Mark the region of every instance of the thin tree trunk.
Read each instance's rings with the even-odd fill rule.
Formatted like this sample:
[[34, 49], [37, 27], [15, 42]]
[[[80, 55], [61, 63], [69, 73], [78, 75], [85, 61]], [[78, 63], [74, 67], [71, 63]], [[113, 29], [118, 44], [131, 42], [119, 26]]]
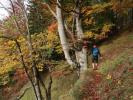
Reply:
[[51, 100], [51, 93], [52, 81], [53, 83], [51, 74], [50, 72], [50, 80], [47, 91], [48, 91], [47, 98], [47, 100]]
[[19, 4], [21, 4], [21, 8], [23, 12], [26, 23], [27, 38], [27, 43], [29, 48], [31, 60], [32, 60], [32, 68], [34, 79], [34, 83], [35, 89], [37, 96], [36, 100], [37, 99], [38, 100], [42, 100], [42, 97], [40, 88], [38, 78], [37, 80], [38, 76], [36, 67], [36, 63], [34, 57], [34, 53], [33, 55], [34, 52], [31, 39], [31, 35], [29, 29], [29, 23], [28, 25], [29, 21], [28, 23], [28, 18], [26, 10], [24, 6], [24, 2], [23, 1]]
[[[34, 82], [35, 80], [34, 85], [34, 89], [33, 87], [36, 97], [37, 100], [42, 100], [41, 95], [41, 93], [38, 80], [37, 81], [37, 76], [36, 65], [33, 55], [33, 49], [32, 45], [31, 36], [29, 30], [28, 19], [26, 10], [24, 5], [24, 1], [18, 1], [18, 2], [20, 5], [21, 9], [23, 12], [24, 17], [26, 22], [26, 27], [27, 35], [26, 33], [27, 37], [27, 43], [29, 48], [30, 54], [30, 56], [32, 60], [32, 67], [34, 78]], [[15, 23], [18, 30], [18, 33], [19, 31], [22, 35], [23, 34], [16, 19], [14, 18]], [[12, 4], [11, 5], [13, 12], [14, 16], [16, 16], [14, 8], [14, 5], [12, 0], [10, 0], [8, 1]]]
[[22, 62], [23, 67], [25, 70], [27, 76], [29, 80], [30, 81], [34, 91], [36, 97], [37, 99], [37, 93], [35, 88], [34, 83], [32, 80], [32, 79], [29, 74], [28, 71], [28, 70], [25, 64], [23, 55], [22, 54], [21, 48], [18, 41], [16, 40], [15, 40], [18, 50], [20, 54], [21, 64]]
[[133, 24], [133, 8], [130, 9], [132, 9], [131, 13], [132, 12], [131, 22], [132, 21], [131, 23]]

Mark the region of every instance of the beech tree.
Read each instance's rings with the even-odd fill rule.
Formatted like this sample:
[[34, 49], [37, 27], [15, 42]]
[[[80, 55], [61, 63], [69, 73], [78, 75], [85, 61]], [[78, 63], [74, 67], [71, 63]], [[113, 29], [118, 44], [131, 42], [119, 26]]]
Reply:
[[[71, 55], [69, 53], [71, 47], [70, 46], [70, 42], [69, 44], [68, 39], [66, 33], [65, 29], [66, 31], [67, 29], [67, 31], [73, 40], [73, 42], [75, 41], [74, 38], [73, 34], [70, 30], [65, 22], [65, 20], [63, 16], [62, 12], [64, 8], [62, 4], [64, 2], [62, 1], [57, 0], [55, 3], [56, 5], [55, 4], [56, 8], [56, 14], [52, 9], [48, 3], [49, 2], [45, 2], [51, 13], [53, 14], [57, 21], [58, 25], [58, 30], [61, 43], [65, 57], [69, 65], [70, 64], [71, 66], [75, 66], [77, 62], [78, 63], [79, 63], [81, 67], [81, 69], [87, 69], [87, 55], [86, 48], [82, 48], [81, 51], [77, 51], [75, 52], [76, 58], [75, 57], [76, 63], [72, 60]], [[76, 25], [76, 30], [77, 40], [82, 40], [83, 35], [82, 22], [80, 16], [81, 18], [81, 10], [79, 6], [81, 2], [78, 0], [76, 1], [75, 10], [76, 8], [75, 12], [74, 9], [73, 15], [77, 16], [75, 17], [76, 23], [75, 23]]]
[[[111, 10], [114, 9], [115, 5], [113, 5], [115, 0], [107, 1], [109, 0], [88, 0], [90, 1], [84, 0], [86, 1], [78, 0], [69, 1], [59, 0], [54, 1], [50, 0], [44, 0], [49, 10], [53, 15], [57, 21], [58, 23], [58, 30], [61, 43], [65, 57], [67, 61], [71, 66], [76, 65], [77, 62], [81, 66], [81, 70], [86, 70], [88, 65], [87, 60], [87, 50], [84, 45], [86, 35], [92, 37], [90, 38], [98, 39], [107, 38], [108, 36], [108, 34], [115, 23], [112, 21], [115, 20], [115, 19], [113, 15], [115, 13]], [[77, 42], [81, 42], [82, 46], [81, 45], [80, 50], [75, 50], [75, 54], [76, 58], [75, 57], [76, 63], [73, 61], [69, 52], [71, 48], [70, 44], [73, 44], [74, 47]], [[122, 1], [124, 2], [118, 1], [119, 4], [119, 2], [122, 4], [126, 2], [126, 5], [119, 7], [122, 8], [129, 7], [128, 5], [132, 6], [131, 5], [131, 2], [133, 1]], [[70, 17], [68, 18], [72, 19], [72, 24], [71, 22], [68, 26], [67, 21], [68, 15], [70, 15]], [[108, 14], [111, 17], [111, 15], [113, 16], [112, 18], [108, 19], [110, 18], [106, 15]], [[83, 28], [83, 20], [84, 22], [84, 26], [85, 28]], [[119, 11], [119, 8], [115, 10]], [[86, 26], [87, 27], [89, 28], [87, 30]], [[54, 7], [56, 6], [56, 9]], [[55, 9], [56, 10], [56, 14], [55, 11]], [[71, 42], [69, 41], [70, 39], [71, 41]], [[69, 39], [68, 37], [69, 34]]]

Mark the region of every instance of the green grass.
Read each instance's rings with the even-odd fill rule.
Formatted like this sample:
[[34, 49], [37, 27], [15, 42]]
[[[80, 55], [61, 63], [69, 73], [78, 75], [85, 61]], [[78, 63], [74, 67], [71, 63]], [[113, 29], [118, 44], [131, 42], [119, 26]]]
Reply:
[[62, 94], [63, 95], [67, 94], [69, 90], [73, 87], [75, 82], [76, 82], [78, 78], [76, 73], [74, 73], [72, 74], [67, 76], [63, 76], [58, 79], [53, 80], [54, 84], [53, 82], [52, 94], [52, 98], [54, 98], [51, 100], [59, 100], [59, 98]]
[[[103, 93], [104, 89], [103, 87], [107, 85], [110, 87], [108, 88], [113, 88], [109, 90], [111, 91], [107, 93], [106, 92], [106, 96], [104, 95], [102, 96], [105, 96], [104, 99], [106, 98], [107, 100], [107, 96], [113, 97], [111, 100], [115, 100], [119, 99], [117, 98], [118, 96], [120, 100], [132, 100], [133, 94], [133, 86], [132, 88], [133, 81], [132, 76], [133, 78], [133, 72], [129, 70], [132, 69], [133, 69], [133, 43], [133, 37], [132, 39], [131, 34], [129, 35], [125, 35], [124, 33], [124, 35], [119, 38], [118, 38], [111, 43], [112, 44], [106, 45], [100, 48], [104, 49], [104, 51], [105, 53], [109, 51], [114, 51], [110, 53], [112, 58], [108, 59], [105, 60], [100, 66], [99, 72], [103, 74], [104, 74], [103, 81], [101, 83], [101, 91], [102, 89], [103, 91], [100, 92], [103, 94], [105, 94], [104, 92]], [[114, 81], [115, 75], [110, 79], [105, 79], [108, 77], [106, 77], [110, 72], [111, 76], [112, 74], [119, 73], [120, 76]], [[125, 71], [120, 74], [118, 71], [118, 69], [121, 64], [121, 67], [125, 67]], [[120, 49], [118, 53], [116, 50], [116, 48]], [[121, 82], [118, 84], [117, 80]], [[118, 93], [122, 93], [121, 94], [117, 95]], [[120, 68], [119, 70], [121, 70]], [[102, 100], [102, 97], [101, 98]]]
[[128, 51], [124, 51], [124, 53], [122, 53], [118, 56], [112, 60], [109, 59], [105, 61], [105, 62], [100, 65], [100, 69], [99, 70], [102, 74], [106, 74], [110, 71], [115, 70], [115, 68], [119, 65], [123, 64], [124, 60], [129, 58], [128, 55]]
[[19, 100], [36, 100], [35, 97], [34, 93], [32, 88], [28, 89], [25, 93], [25, 95]]
[[[100, 66], [100, 72], [104, 73], [103, 74], [107, 73], [112, 70], [115, 69], [116, 66], [120, 64], [122, 64], [125, 59], [129, 59], [131, 63], [132, 61], [133, 63], [133, 58], [131, 57], [129, 57], [133, 54], [131, 53], [133, 48], [132, 49], [133, 45], [132, 42], [133, 44], [132, 31], [131, 33], [127, 32], [126, 32], [119, 37], [111, 40], [104, 43], [103, 44], [100, 48], [102, 53], [104, 54], [105, 52], [107, 55], [111, 55], [112, 58], [107, 58], [106, 60], [106, 56], [104, 61]], [[127, 34], [129, 35], [126, 35]], [[103, 56], [104, 58], [104, 55]]]

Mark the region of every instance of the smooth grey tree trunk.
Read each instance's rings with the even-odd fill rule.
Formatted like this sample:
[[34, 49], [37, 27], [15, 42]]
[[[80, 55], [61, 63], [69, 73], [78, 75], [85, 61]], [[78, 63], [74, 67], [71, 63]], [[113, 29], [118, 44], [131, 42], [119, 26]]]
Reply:
[[[83, 47], [82, 50], [83, 51], [76, 52], [76, 56], [77, 60], [79, 63], [81, 67], [81, 72], [85, 70], [87, 70], [87, 61], [88, 63], [87, 58], [87, 49]], [[77, 35], [78, 39], [82, 39], [82, 38], [84, 34], [83, 33], [82, 24], [80, 16], [80, 11], [78, 6], [77, 5], [76, 12], [77, 12], [76, 17], [76, 27]]]
[[58, 25], [58, 30], [61, 43], [65, 57], [65, 58], [70, 65], [73, 65], [74, 64], [72, 60], [71, 59], [69, 52], [69, 46], [65, 33], [64, 29], [65, 31], [64, 26], [64, 25], [63, 21], [61, 8], [59, 7], [58, 7], [59, 4], [61, 7], [61, 4], [59, 2], [59, 0], [57, 0], [58, 5], [57, 4], [56, 9], [56, 13]]

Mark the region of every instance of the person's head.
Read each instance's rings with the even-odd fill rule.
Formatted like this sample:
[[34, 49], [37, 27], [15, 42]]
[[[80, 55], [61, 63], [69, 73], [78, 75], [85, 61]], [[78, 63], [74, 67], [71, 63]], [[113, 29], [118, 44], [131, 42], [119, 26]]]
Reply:
[[93, 48], [96, 48], [98, 46], [95, 44], [93, 44]]

